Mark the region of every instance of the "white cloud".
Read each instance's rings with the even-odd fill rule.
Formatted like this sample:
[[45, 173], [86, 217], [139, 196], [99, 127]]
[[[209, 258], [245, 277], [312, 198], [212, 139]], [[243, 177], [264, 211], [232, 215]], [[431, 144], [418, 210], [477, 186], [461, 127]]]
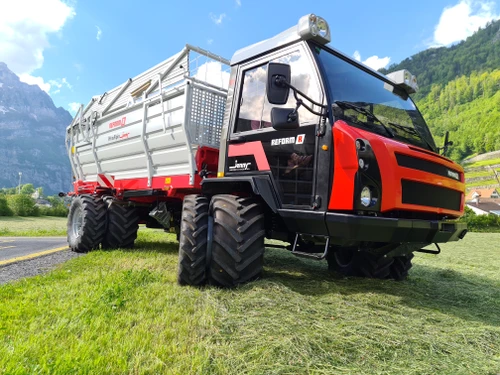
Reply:
[[30, 85], [37, 85], [44, 91], [48, 93], [50, 91], [51, 85], [49, 82], [44, 82], [44, 79], [41, 77], [36, 77], [26, 73], [23, 73], [19, 75], [19, 77], [21, 82], [24, 82]]
[[236, 4], [237, 6], [241, 6], [241, 0], [236, 0]]
[[80, 107], [80, 104], [75, 102], [71, 102], [73, 103], [69, 103], [68, 106], [69, 112], [74, 115], [76, 114]]
[[[75, 16], [74, 8], [61, 0], [18, 0], [2, 2], [2, 8], [0, 14], [0, 48], [2, 61], [6, 62], [11, 70], [17, 74], [29, 74], [43, 65], [44, 58], [43, 53], [45, 48], [49, 47], [49, 35], [60, 32], [67, 21]], [[32, 81], [38, 79], [43, 86], [47, 87], [40, 77], [25, 78]]]
[[226, 16], [226, 15], [227, 14], [223, 13], [218, 16], [212, 13], [210, 13], [210, 17], [213, 22], [217, 25], [218, 25], [222, 24], [223, 20]]
[[102, 31], [99, 26], [96, 26], [97, 30], [96, 40], [97, 39], [99, 41], [101, 39]]
[[499, 19], [500, 15], [495, 12], [495, 3], [491, 1], [475, 0], [461, 0], [458, 4], [444, 9], [441, 15], [439, 22], [435, 27], [433, 43], [429, 44], [433, 47], [446, 46], [464, 40], [480, 28], [486, 25], [487, 22], [494, 20]]
[[363, 61], [364, 64], [367, 65], [373, 69], [376, 70], [383, 68], [385, 68], [390, 62], [390, 57], [386, 57], [380, 58], [378, 56], [374, 55]]
[[220, 63], [216, 61], [211, 61], [203, 64], [198, 67], [196, 72], [193, 72], [194, 77], [214, 85], [228, 89], [229, 79], [230, 73], [224, 70], [224, 66]]
[[46, 82], [44, 80], [42, 77], [33, 76], [29, 74], [24, 73], [19, 75], [20, 81], [32, 85], [37, 85], [44, 91], [51, 94], [55, 94], [59, 93], [61, 88], [66, 87], [64, 88], [72, 89], [72, 85], [68, 82], [66, 78], [50, 80]]
[[66, 78], [61, 78], [63, 79], [49, 80], [48, 83], [52, 86], [50, 87], [54, 86], [58, 89], [57, 90], [50, 93], [54, 94], [59, 93], [61, 88], [65, 87], [71, 90], [72, 89], [72, 85], [68, 82]]
[[370, 57], [363, 61], [361, 60], [361, 56], [360, 51], [356, 50], [353, 55], [353, 58], [358, 61], [359, 61], [375, 70], [379, 70], [379, 69], [387, 67], [387, 66], [390, 62], [391, 58], [390, 57], [386, 57], [380, 58], [376, 55]]
[[213, 43], [213, 39], [208, 39], [207, 42], [208, 45], [212, 45]]

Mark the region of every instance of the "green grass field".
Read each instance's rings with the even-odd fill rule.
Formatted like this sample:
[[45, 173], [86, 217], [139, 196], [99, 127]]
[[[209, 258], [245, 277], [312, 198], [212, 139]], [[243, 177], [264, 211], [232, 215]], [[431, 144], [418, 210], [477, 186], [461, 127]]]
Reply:
[[45, 216], [37, 217], [6, 217], [0, 216], [0, 236], [66, 236], [66, 228], [67, 220], [66, 218]]
[[48, 274], [0, 286], [0, 373], [5, 374], [451, 374], [499, 374], [500, 368], [500, 234], [469, 233], [463, 241], [442, 246], [443, 252], [438, 256], [417, 254], [408, 280], [404, 282], [369, 280], [329, 275], [323, 263], [296, 258], [285, 251], [267, 249], [264, 278], [233, 290], [181, 287], [176, 284], [177, 248], [175, 237], [159, 231], [141, 230], [136, 250], [97, 251], [70, 261]]

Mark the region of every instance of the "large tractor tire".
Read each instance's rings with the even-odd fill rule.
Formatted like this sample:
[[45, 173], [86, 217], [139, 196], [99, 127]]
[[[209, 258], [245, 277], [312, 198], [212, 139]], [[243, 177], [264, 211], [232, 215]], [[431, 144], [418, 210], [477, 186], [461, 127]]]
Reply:
[[82, 253], [98, 248], [105, 236], [107, 223], [106, 216], [106, 207], [102, 199], [88, 195], [81, 195], [74, 198], [72, 202], [69, 210], [67, 226], [67, 238], [70, 249], [75, 252]]
[[207, 266], [206, 261], [207, 254], [208, 230], [209, 202], [208, 198], [201, 195], [189, 195], [184, 198], [181, 217], [179, 240], [178, 280], [178, 284], [197, 286], [202, 285], [207, 281], [206, 270]]
[[386, 279], [390, 277], [391, 267], [394, 261], [394, 258], [388, 258], [381, 256], [376, 256], [372, 254], [365, 252], [361, 252], [359, 256], [360, 256], [356, 266], [360, 276], [368, 278], [381, 279]]
[[139, 216], [136, 209], [133, 207], [120, 204], [114, 201], [107, 207], [107, 215], [108, 221], [106, 234], [103, 243], [103, 247], [108, 249], [125, 248], [132, 248], [136, 239], [139, 226]]
[[390, 273], [391, 278], [398, 281], [402, 281], [406, 279], [409, 271], [412, 267], [412, 260], [415, 254], [411, 253], [406, 255], [394, 257], [394, 261], [391, 266]]
[[209, 273], [209, 279], [212, 284], [223, 287], [232, 287], [255, 279], [261, 275], [263, 268], [265, 225], [264, 214], [262, 206], [254, 197], [240, 197], [232, 195], [215, 195], [211, 203], [211, 210], [213, 217], [213, 237]]
[[344, 276], [357, 276], [358, 274], [356, 268], [357, 253], [357, 249], [352, 248], [348, 247], [344, 248], [340, 247], [336, 247], [338, 248], [333, 248], [328, 252], [327, 257], [328, 268], [330, 272], [340, 274]]
[[355, 249], [346, 248], [344, 249], [335, 249], [335, 251], [329, 252], [327, 258], [329, 271], [346, 276], [355, 276], [379, 279], [388, 279], [403, 280], [407, 275], [411, 265], [412, 254], [406, 256], [390, 257], [376, 256], [367, 252], [360, 252]]

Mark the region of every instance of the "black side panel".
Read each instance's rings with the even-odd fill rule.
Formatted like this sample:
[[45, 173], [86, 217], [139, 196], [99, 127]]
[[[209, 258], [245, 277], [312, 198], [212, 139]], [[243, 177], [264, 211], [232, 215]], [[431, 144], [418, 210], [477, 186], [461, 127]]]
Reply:
[[272, 211], [276, 213], [281, 206], [281, 204], [276, 193], [276, 190], [269, 174], [257, 176], [243, 176], [206, 179], [202, 181], [202, 192], [207, 195], [224, 194], [231, 194], [235, 192], [252, 193], [262, 198]]
[[283, 209], [279, 210], [279, 214], [282, 218], [289, 232], [295, 232], [314, 235], [321, 235], [328, 236], [328, 231], [325, 219], [325, 212], [319, 212], [308, 210]]

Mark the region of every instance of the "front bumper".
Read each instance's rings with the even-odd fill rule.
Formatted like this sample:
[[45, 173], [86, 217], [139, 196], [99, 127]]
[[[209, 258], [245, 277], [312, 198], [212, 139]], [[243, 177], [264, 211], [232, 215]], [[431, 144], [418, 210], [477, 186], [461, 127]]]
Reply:
[[451, 221], [425, 220], [392, 218], [359, 216], [347, 214], [335, 213], [327, 212], [325, 218], [328, 235], [332, 238], [333, 242], [340, 243], [352, 241], [385, 242], [383, 243], [443, 243], [453, 241], [457, 241], [463, 238], [467, 232], [467, 228], [466, 223]]

